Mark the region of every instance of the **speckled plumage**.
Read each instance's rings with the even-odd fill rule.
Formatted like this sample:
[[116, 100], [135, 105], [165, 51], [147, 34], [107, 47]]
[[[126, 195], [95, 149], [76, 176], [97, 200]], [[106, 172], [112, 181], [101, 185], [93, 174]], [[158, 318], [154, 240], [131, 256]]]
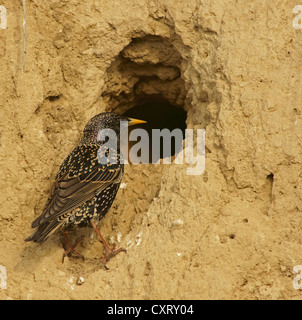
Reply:
[[120, 121], [125, 121], [130, 122], [137, 119], [132, 119], [112, 113], [101, 113], [92, 118], [87, 124], [84, 129], [82, 138], [78, 146], [66, 157], [61, 166], [51, 189], [50, 195], [41, 215], [33, 221], [32, 227], [37, 229], [25, 241], [44, 242], [54, 231], [71, 226], [84, 226], [93, 221], [102, 219], [110, 208], [119, 188], [123, 175], [124, 167], [121, 161], [121, 157], [119, 148], [110, 150], [108, 164], [101, 164], [98, 160], [105, 152], [108, 156], [108, 149], [102, 141], [98, 141], [100, 130], [105, 129], [113, 129], [117, 134], [117, 146], [119, 146], [120, 128]]

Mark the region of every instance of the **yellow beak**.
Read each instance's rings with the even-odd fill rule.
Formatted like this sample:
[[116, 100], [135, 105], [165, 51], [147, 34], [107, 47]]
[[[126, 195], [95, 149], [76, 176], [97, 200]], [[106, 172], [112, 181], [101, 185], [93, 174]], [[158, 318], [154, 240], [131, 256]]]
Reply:
[[128, 118], [129, 120], [128, 125], [129, 123], [129, 127], [130, 126], [138, 124], [147, 123], [146, 121], [132, 118]]

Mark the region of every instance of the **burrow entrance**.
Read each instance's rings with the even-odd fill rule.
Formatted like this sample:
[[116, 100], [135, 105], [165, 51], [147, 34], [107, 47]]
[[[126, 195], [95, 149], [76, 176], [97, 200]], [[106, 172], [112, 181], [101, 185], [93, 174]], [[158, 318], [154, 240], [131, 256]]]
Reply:
[[[148, 35], [141, 38], [134, 38], [129, 45], [124, 48], [116, 58], [108, 69], [105, 78], [106, 87], [101, 97], [106, 101], [107, 111], [113, 111], [131, 117], [145, 120], [149, 123], [142, 126], [151, 134], [152, 129], [161, 129], [166, 128], [170, 130], [177, 128], [181, 129], [183, 133], [186, 128], [187, 108], [188, 102], [186, 98], [186, 94], [185, 83], [181, 76], [181, 66], [183, 59], [177, 49], [166, 39], [159, 36], [154, 36]], [[171, 148], [171, 155], [180, 150], [182, 145]], [[160, 157], [163, 158], [162, 147]], [[172, 140], [172, 146], [174, 146], [174, 141]], [[150, 153], [150, 160], [152, 156]]]

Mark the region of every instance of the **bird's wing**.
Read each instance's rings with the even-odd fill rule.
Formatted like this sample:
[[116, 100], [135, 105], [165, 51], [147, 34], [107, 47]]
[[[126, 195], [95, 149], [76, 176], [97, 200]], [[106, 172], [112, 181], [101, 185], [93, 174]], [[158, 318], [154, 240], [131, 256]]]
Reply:
[[82, 204], [91, 199], [109, 185], [113, 183], [117, 183], [121, 180], [123, 172], [123, 166], [118, 162], [112, 163], [107, 165], [103, 165], [98, 162], [98, 156], [101, 146], [80, 146], [74, 149], [72, 153], [65, 159], [61, 166], [56, 179], [52, 186], [50, 196], [45, 206], [42, 214], [32, 223], [32, 227], [35, 228], [43, 223], [48, 222], [54, 219], [65, 219], [68, 213]]

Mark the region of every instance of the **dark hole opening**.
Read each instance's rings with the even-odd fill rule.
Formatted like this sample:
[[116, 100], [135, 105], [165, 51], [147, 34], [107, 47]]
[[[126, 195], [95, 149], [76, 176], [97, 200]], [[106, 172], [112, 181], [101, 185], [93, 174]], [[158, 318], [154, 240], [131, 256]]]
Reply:
[[61, 97], [61, 95], [56, 95], [58, 96], [48, 96], [47, 99], [51, 102], [53, 102], [59, 100]]
[[273, 182], [274, 180], [274, 174], [270, 173], [266, 178], [270, 181]]
[[[147, 131], [149, 139], [149, 156], [148, 163], [153, 163], [164, 157], [169, 155], [173, 156], [182, 150], [182, 141], [185, 136], [186, 122], [187, 114], [185, 110], [179, 106], [175, 106], [161, 96], [157, 96], [152, 96], [138, 97], [138, 103], [133, 107], [127, 110], [124, 115], [128, 117], [135, 118], [147, 121], [147, 123], [129, 128], [129, 134], [134, 129], [138, 127], [145, 129]], [[164, 139], [160, 138], [160, 150], [159, 157], [155, 154], [152, 158], [152, 140], [154, 137], [152, 134], [152, 129], [167, 129], [171, 132], [175, 129], [180, 129], [182, 134], [182, 138], [180, 142], [171, 134], [171, 150], [169, 145], [164, 144]], [[130, 143], [129, 146], [130, 147], [137, 142]], [[137, 156], [140, 156], [139, 151]]]

